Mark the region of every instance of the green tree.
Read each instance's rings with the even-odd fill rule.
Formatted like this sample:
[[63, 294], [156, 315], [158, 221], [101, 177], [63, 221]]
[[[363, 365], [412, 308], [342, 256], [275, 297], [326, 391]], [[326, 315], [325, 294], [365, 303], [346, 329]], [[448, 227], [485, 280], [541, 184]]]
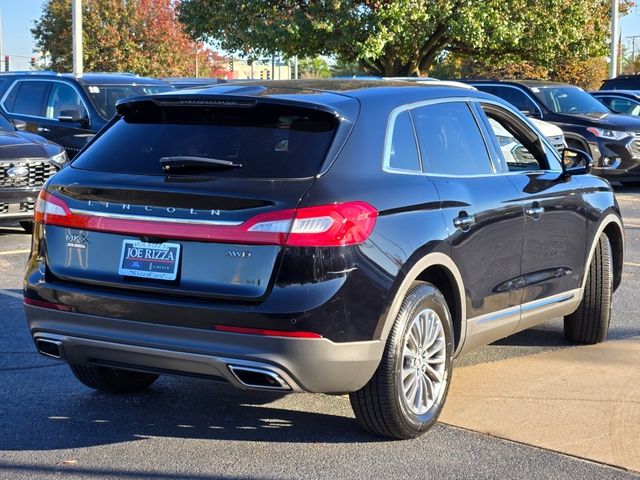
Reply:
[[[198, 45], [183, 30], [182, 24], [177, 19], [175, 2], [171, 0], [84, 0], [82, 4], [83, 16], [83, 56], [85, 71], [126, 71], [149, 76], [170, 76], [193, 75], [195, 71], [195, 56]], [[70, 71], [72, 67], [71, 30], [71, 0], [45, 0], [42, 16], [36, 21], [31, 31], [36, 41], [37, 50], [49, 53], [51, 58], [50, 68], [55, 71]], [[208, 71], [202, 64], [201, 71]]]
[[327, 61], [323, 58], [318, 56], [313, 58], [304, 58], [299, 60], [299, 70], [301, 78], [327, 78], [331, 77], [331, 70]]
[[333, 54], [346, 63], [356, 61], [369, 73], [388, 76], [420, 75], [426, 73], [444, 51], [482, 57], [507, 55], [545, 66], [551, 66], [557, 57], [585, 58], [605, 54], [610, 0], [436, 0], [255, 0], [238, 2], [234, 0], [183, 0], [180, 7], [180, 17], [194, 38], [219, 41], [222, 48], [247, 54], [268, 54], [278, 51], [288, 56], [298, 55], [304, 57]]

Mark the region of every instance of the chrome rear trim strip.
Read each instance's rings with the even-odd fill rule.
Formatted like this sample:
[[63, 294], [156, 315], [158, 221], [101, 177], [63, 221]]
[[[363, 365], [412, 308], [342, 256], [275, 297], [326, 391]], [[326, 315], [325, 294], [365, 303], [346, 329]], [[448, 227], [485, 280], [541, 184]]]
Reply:
[[82, 215], [119, 219], [156, 222], [172, 223], [202, 225], [219, 226], [233, 226], [242, 225], [242, 221], [203, 220], [180, 218], [172, 218], [152, 216], [146, 216], [122, 214], [111, 213], [78, 209], [70, 209], [72, 213]]

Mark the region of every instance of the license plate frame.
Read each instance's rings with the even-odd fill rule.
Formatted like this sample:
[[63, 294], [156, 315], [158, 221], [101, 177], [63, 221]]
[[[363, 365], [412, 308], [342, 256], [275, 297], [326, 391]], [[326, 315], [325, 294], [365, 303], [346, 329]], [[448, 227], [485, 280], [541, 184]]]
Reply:
[[177, 278], [180, 260], [181, 250], [181, 245], [176, 243], [152, 243], [134, 239], [123, 239], [118, 271], [120, 275], [139, 278], [144, 278], [156, 280], [173, 281]]

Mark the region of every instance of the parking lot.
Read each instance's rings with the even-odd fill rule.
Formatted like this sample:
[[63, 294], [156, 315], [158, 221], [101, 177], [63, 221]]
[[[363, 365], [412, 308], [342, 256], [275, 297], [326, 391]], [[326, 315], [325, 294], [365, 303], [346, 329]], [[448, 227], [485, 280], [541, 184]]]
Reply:
[[640, 423], [640, 346], [637, 299], [640, 286], [640, 189], [615, 187], [626, 224], [626, 252], [623, 282], [614, 299], [609, 341], [601, 347], [575, 347], [565, 342], [559, 319], [478, 350], [457, 360], [450, 397], [440, 423], [424, 436], [412, 441], [389, 441], [363, 434], [355, 424], [347, 396], [294, 394], [289, 396], [243, 391], [196, 379], [163, 377], [143, 395], [115, 396], [93, 392], [76, 381], [66, 365], [36, 354], [22, 314], [21, 276], [31, 239], [18, 228], [0, 228], [0, 318], [3, 330], [0, 341], [0, 479], [39, 478], [187, 479], [340, 478], [464, 478], [591, 479], [640, 478], [638, 430]]

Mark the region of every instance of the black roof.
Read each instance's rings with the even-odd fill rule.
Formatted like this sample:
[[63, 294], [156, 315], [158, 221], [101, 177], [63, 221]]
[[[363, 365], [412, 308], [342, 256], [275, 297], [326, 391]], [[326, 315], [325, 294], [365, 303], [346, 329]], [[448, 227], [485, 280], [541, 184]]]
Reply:
[[640, 90], [596, 90], [594, 91], [589, 91], [593, 95], [603, 94], [608, 95], [616, 94], [614, 95], [625, 96], [640, 99]]
[[409, 103], [445, 97], [476, 97], [497, 99], [492, 96], [476, 90], [446, 85], [439, 85], [437, 81], [426, 83], [398, 81], [359, 79], [306, 79], [304, 80], [271, 80], [224, 83], [195, 90], [178, 90], [147, 97], [135, 97], [119, 102], [119, 106], [135, 102], [148, 101], [150, 98], [159, 102], [165, 101], [180, 102], [182, 98], [189, 102], [205, 102], [209, 99], [223, 97], [240, 100], [253, 99], [265, 101], [276, 100], [304, 106], [313, 106], [337, 112], [348, 118], [353, 118], [357, 111], [359, 102], [365, 100], [369, 102], [383, 102], [390, 108]]
[[557, 82], [542, 80], [536, 80], [502, 79], [463, 79], [462, 82], [473, 84], [493, 83], [492, 84], [498, 83], [505, 84], [521, 85], [530, 88], [536, 87], [540, 88], [556, 86], [561, 87], [574, 87], [576, 86], [568, 83]]

